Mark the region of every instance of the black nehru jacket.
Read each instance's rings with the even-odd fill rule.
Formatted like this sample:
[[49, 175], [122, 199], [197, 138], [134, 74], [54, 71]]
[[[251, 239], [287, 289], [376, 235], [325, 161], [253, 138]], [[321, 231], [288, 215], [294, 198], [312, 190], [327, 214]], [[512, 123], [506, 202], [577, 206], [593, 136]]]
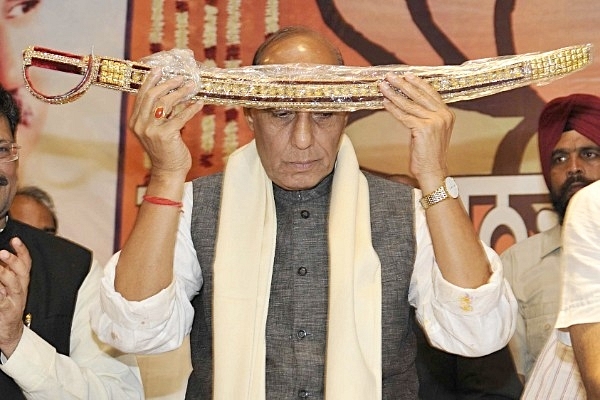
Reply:
[[[9, 218], [6, 227], [0, 234], [0, 248], [9, 250], [14, 253], [9, 243], [13, 237], [19, 237], [27, 247], [32, 260], [28, 296], [23, 318], [29, 314], [31, 318], [30, 329], [48, 342], [61, 354], [69, 355], [70, 347], [70, 335], [72, 322], [78, 290], [90, 269], [92, 260], [92, 252], [74, 243], [19, 222]], [[25, 399], [17, 384], [0, 370], [0, 399]]]

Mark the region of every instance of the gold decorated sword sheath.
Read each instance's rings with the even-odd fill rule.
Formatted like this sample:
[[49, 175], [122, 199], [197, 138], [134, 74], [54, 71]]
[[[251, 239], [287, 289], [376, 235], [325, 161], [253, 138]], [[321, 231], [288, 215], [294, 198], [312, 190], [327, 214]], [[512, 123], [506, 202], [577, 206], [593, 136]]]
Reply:
[[[194, 60], [191, 50], [175, 49], [154, 54], [138, 62], [94, 55], [76, 55], [40, 47], [29, 47], [23, 51], [23, 71], [26, 87], [36, 98], [52, 104], [62, 104], [72, 102], [79, 98], [93, 85], [133, 93], [137, 92], [151, 69], [158, 66], [163, 69], [163, 79], [181, 74], [196, 82], [197, 91], [193, 98], [206, 104], [240, 106], [254, 108], [281, 108], [294, 110], [330, 112], [383, 108], [383, 96], [380, 92], [378, 86], [388, 73], [402, 74], [410, 72], [428, 81], [447, 103], [479, 98], [533, 84], [545, 84], [582, 69], [592, 63], [592, 44], [585, 44], [561, 48], [551, 51], [471, 60], [459, 65], [424, 66], [393, 65], [362, 67], [296, 64], [262, 65], [226, 69], [203, 66]], [[50, 69], [84, 76], [77, 86], [66, 93], [58, 95], [43, 95], [32, 86], [28, 71], [30, 67]], [[181, 68], [172, 61], [183, 59], [185, 65], [193, 64], [192, 68]]]

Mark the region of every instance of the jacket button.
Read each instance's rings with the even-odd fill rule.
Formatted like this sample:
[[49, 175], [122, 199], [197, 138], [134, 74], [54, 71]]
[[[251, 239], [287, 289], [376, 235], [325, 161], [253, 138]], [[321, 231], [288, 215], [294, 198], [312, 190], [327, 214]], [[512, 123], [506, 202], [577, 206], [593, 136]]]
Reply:
[[307, 335], [307, 332], [304, 330], [299, 330], [297, 333], [297, 337], [300, 339], [304, 339]]

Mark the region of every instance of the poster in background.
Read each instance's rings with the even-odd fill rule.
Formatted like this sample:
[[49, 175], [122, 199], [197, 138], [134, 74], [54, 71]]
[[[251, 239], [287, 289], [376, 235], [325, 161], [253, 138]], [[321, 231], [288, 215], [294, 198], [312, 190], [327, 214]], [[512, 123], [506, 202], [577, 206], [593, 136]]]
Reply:
[[[36, 99], [25, 90], [22, 72], [22, 50], [28, 46], [41, 46], [76, 54], [101, 54], [124, 57], [126, 41], [127, 2], [119, 0], [88, 1], [72, 0], [46, 0], [31, 2], [0, 1], [2, 13], [0, 17], [0, 83], [14, 94], [21, 105], [23, 122], [17, 130], [17, 141], [21, 146], [19, 184], [24, 185], [36, 185], [48, 192], [56, 204], [58, 220], [58, 234], [73, 240], [93, 250], [97, 259], [104, 263], [113, 252], [117, 190], [117, 180], [122, 94], [94, 87], [78, 101], [64, 105], [49, 105]], [[37, 89], [49, 94], [59, 94], [75, 86], [82, 77], [70, 77], [62, 73], [30, 69], [31, 75]]]
[[[347, 65], [407, 64], [412, 65], [456, 65], [474, 59], [551, 50], [576, 44], [597, 43], [594, 56], [600, 51], [600, 29], [595, 22], [600, 13], [592, 0], [554, 1], [532, 0], [527, 2], [480, 0], [475, 8], [473, 0], [392, 0], [375, 3], [358, 0], [304, 0], [156, 1], [137, 1], [133, 8], [131, 46], [133, 59], [158, 51], [178, 47], [191, 48], [199, 62], [209, 66], [232, 67], [250, 64], [255, 48], [271, 33], [283, 26], [297, 24], [309, 26], [323, 33], [341, 48]], [[531, 86], [475, 100], [450, 104], [457, 118], [449, 156], [450, 172], [464, 182], [463, 199], [480, 234], [499, 251], [512, 243], [555, 224], [540, 171], [537, 150], [537, 119], [543, 105], [552, 98], [578, 92], [600, 95], [600, 67], [595, 63], [586, 69], [545, 86]], [[194, 164], [188, 179], [221, 170], [230, 152], [252, 139], [239, 109], [209, 106], [185, 127], [183, 134], [193, 152]], [[386, 111], [358, 111], [351, 115], [347, 132], [354, 144], [362, 167], [386, 174], [408, 174], [408, 133]], [[139, 146], [128, 132], [125, 138], [118, 232], [121, 243], [133, 225], [137, 206], [144, 191], [148, 165]]]

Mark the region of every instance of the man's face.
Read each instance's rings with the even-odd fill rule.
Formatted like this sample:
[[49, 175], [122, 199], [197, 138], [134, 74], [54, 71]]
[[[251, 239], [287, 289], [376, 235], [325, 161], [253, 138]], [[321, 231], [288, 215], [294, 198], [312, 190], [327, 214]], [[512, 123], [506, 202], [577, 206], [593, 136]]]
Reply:
[[564, 217], [568, 203], [571, 198], [577, 191], [600, 178], [600, 147], [595, 143], [575, 130], [571, 130], [563, 133], [553, 150], [550, 174], [551, 190], [550, 189], [552, 201], [561, 221]]
[[263, 165], [269, 178], [277, 185], [288, 190], [302, 190], [314, 187], [333, 170], [342, 133], [347, 122], [347, 113], [321, 113], [295, 112], [278, 109], [259, 110], [253, 109], [247, 112], [247, 119], [251, 129], [255, 134], [257, 149]]
[[[245, 115], [249, 126], [255, 136], [257, 150], [267, 174], [274, 183], [287, 190], [302, 190], [312, 188], [333, 171], [341, 138], [347, 122], [348, 113], [299, 112], [282, 109], [245, 109]], [[309, 63], [335, 65], [339, 62], [337, 56], [327, 44], [318, 38], [310, 35], [299, 35], [286, 38], [271, 46], [262, 56], [261, 64]]]
[[[9, 209], [17, 189], [17, 166], [18, 161], [12, 161], [8, 162], [0, 162], [0, 216], [5, 216]], [[9, 143], [13, 142], [7, 118], [1, 115], [0, 120], [0, 143]]]
[[25, 89], [22, 74], [22, 52], [27, 46], [32, 45], [31, 41], [38, 37], [43, 37], [44, 33], [39, 31], [44, 25], [40, 20], [38, 11], [41, 6], [42, 0], [0, 0], [0, 84], [13, 95], [18, 104], [21, 111], [21, 123], [19, 127], [19, 144], [23, 147], [24, 153], [28, 153], [37, 142], [46, 117], [47, 109], [47, 104], [36, 99]]

